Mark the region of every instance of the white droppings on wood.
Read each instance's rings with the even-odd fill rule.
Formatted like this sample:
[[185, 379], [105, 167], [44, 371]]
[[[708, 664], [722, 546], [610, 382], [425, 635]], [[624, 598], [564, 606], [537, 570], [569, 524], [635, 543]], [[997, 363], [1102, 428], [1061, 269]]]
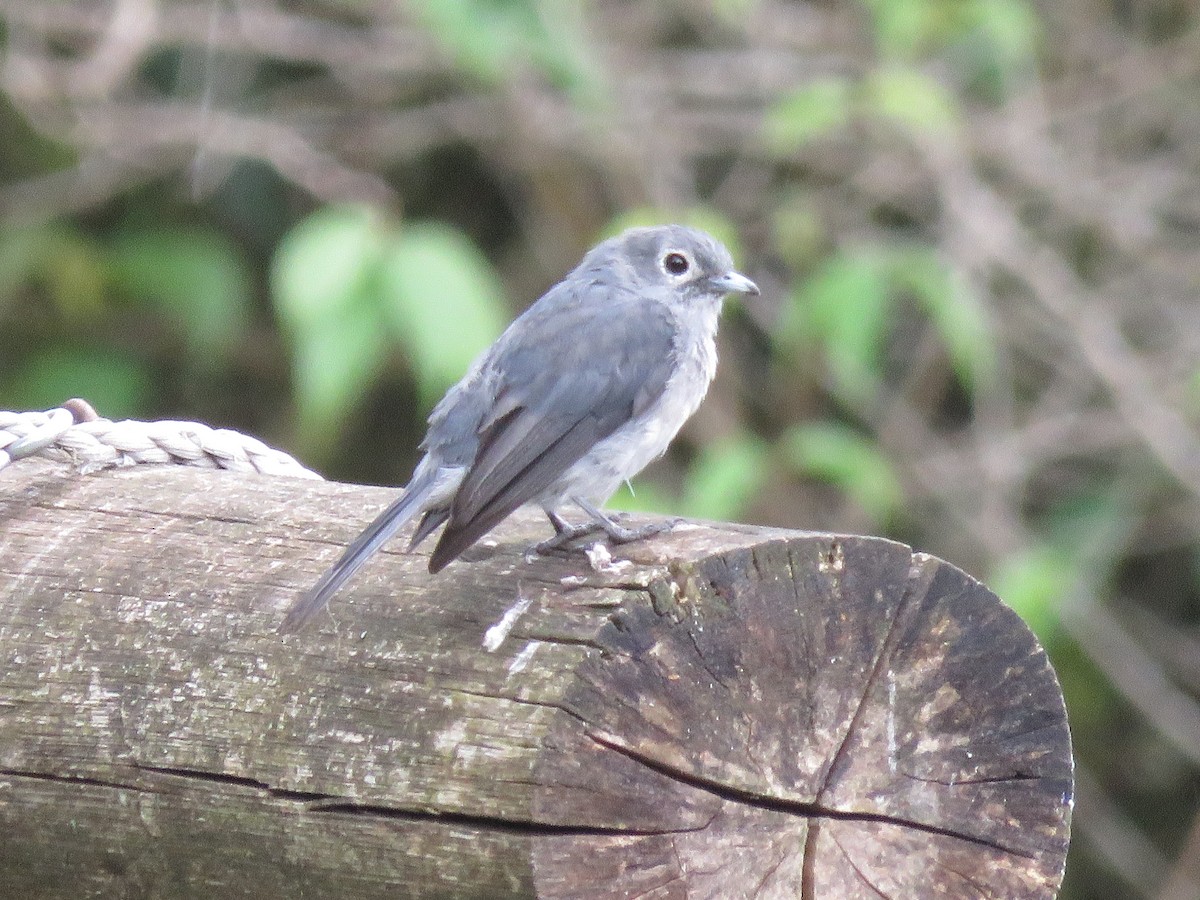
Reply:
[[517, 601], [505, 612], [497, 623], [487, 629], [484, 636], [483, 645], [488, 652], [495, 652], [501, 645], [521, 615], [525, 614], [533, 599], [518, 594]]
[[887, 764], [891, 773], [895, 774], [897, 770], [896, 756], [897, 750], [895, 712], [896, 702], [896, 690], [895, 673], [889, 668], [887, 672], [887, 686], [888, 700], [886, 720], [887, 754]]
[[612, 556], [607, 546], [600, 542], [595, 542], [584, 547], [584, 552], [588, 559], [591, 568], [596, 571], [603, 571], [612, 564]]
[[541, 643], [540, 641], [529, 641], [521, 651], [517, 654], [509, 665], [507, 670], [510, 677], [519, 673], [525, 668]]

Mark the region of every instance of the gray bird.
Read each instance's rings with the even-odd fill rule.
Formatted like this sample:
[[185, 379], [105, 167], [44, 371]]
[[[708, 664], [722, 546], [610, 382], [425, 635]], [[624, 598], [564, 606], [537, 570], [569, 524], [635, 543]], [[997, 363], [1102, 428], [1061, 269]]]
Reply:
[[[599, 510], [620, 485], [658, 457], [702, 401], [716, 368], [715, 336], [723, 298], [730, 293], [758, 294], [757, 285], [735, 270], [727, 248], [710, 236], [693, 228], [671, 225], [631, 229], [594, 247], [574, 270], [516, 319], [433, 409], [421, 448], [425, 452], [404, 492], [358, 536], [315, 586], [292, 606], [279, 631], [296, 631], [323, 609], [333, 594], [399, 529], [420, 515], [409, 551], [445, 523], [429, 561], [429, 571], [438, 572], [524, 503], [537, 502], [547, 515], [557, 535], [536, 548], [543, 553], [602, 530], [614, 544], [636, 540], [669, 528], [671, 523], [626, 529]], [[557, 512], [570, 500], [589, 516], [583, 525], [571, 526]]]

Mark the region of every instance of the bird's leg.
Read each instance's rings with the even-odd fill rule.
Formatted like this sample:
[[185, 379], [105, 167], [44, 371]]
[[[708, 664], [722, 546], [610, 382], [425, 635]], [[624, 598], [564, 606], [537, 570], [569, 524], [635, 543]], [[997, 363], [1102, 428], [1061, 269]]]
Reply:
[[577, 540], [603, 530], [603, 526], [594, 521], [590, 521], [579, 525], [572, 525], [552, 510], [546, 510], [546, 514], [556, 533], [554, 537], [535, 545], [532, 549], [535, 553], [544, 554], [560, 550]]
[[595, 530], [603, 530], [612, 544], [622, 544], [637, 541], [672, 530], [684, 520], [677, 518], [650, 523], [637, 528], [629, 528], [620, 524], [583, 498], [575, 497], [571, 499], [592, 518], [591, 527]]
[[546, 510], [546, 514], [556, 533], [554, 537], [532, 547], [534, 553], [545, 554], [562, 550], [583, 538], [602, 532], [611, 544], [617, 545], [641, 540], [670, 530], [680, 523], [681, 518], [652, 523], [636, 528], [625, 527], [584, 499], [573, 497], [573, 501], [590, 516], [590, 520], [578, 525], [571, 525], [553, 510]]

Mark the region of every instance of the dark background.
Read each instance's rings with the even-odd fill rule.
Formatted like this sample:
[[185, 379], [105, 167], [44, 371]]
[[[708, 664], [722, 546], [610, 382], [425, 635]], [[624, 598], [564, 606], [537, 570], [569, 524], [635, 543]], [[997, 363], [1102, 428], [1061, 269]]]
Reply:
[[333, 478], [398, 485], [406, 480], [429, 407], [512, 316], [556, 280], [600, 237], [630, 222], [689, 220], [723, 236], [764, 295], [726, 310], [717, 383], [668, 456], [614, 503], [711, 518], [888, 535], [945, 558], [984, 579], [1025, 617], [1049, 649], [1067, 693], [1079, 767], [1078, 805], [1064, 897], [1195, 899], [1200, 870], [1200, 12], [1195, 3], [867, 0], [863, 2], [474, 0], [234, 2], [0, 0], [0, 410], [43, 409], [82, 395], [107, 417], [195, 419], [259, 436]]

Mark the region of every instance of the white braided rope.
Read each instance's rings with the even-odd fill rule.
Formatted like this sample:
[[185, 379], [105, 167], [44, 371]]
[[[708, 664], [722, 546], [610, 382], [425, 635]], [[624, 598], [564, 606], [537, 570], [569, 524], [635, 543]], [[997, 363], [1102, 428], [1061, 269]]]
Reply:
[[72, 463], [81, 473], [140, 464], [171, 464], [317, 479], [322, 477], [303, 467], [294, 458], [253, 438], [228, 429], [214, 429], [196, 422], [162, 420], [151, 422], [128, 420], [115, 422], [101, 418], [76, 422], [76, 413], [69, 409], [59, 408], [45, 412], [0, 412], [0, 469], [20, 457], [36, 455]]

